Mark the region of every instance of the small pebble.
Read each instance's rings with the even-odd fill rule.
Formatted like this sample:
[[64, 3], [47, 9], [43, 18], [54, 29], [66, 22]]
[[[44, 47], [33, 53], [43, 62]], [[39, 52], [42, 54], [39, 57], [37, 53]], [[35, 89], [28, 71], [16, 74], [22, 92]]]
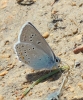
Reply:
[[52, 10], [51, 14], [55, 14], [59, 11], [54, 10]]
[[22, 86], [23, 90], [24, 88], [28, 88], [28, 84], [26, 85], [27, 84], [23, 85]]
[[4, 100], [4, 98], [1, 94], [0, 96], [0, 100]]
[[0, 58], [10, 58], [12, 56], [9, 54], [0, 54]]
[[1, 3], [0, 8], [2, 9], [7, 7], [8, 0], [2, 0], [2, 2], [0, 2]]
[[68, 89], [72, 92], [74, 92], [74, 86], [73, 88], [70, 84], [67, 88]]
[[78, 33], [78, 29], [77, 27], [74, 31], [73, 29], [73, 34], [74, 34]]
[[32, 92], [31, 92], [27, 95], [31, 96], [32, 94]]
[[78, 85], [82, 91], [83, 89], [83, 81], [82, 83], [78, 83]]
[[76, 2], [72, 2], [71, 5], [72, 6], [76, 6]]
[[76, 61], [74, 66], [75, 68], [79, 66], [80, 66], [80, 62], [78, 62]]
[[77, 53], [82, 52], [83, 54], [83, 45], [81, 46], [80, 46], [74, 49], [73, 51], [75, 54], [79, 54]]
[[46, 32], [42, 35], [44, 38], [48, 38], [49, 34], [50, 33]]
[[72, 92], [74, 92], [74, 87], [71, 87], [70, 90]]
[[81, 76], [83, 80], [83, 73]]
[[9, 72], [5, 70], [6, 71], [1, 72], [0, 75], [1, 76], [3, 76], [7, 74]]
[[81, 7], [83, 6], [83, 3], [82, 3], [78, 6]]
[[81, 35], [76, 35], [74, 39], [78, 41], [82, 40], [82, 35], [80, 34]]
[[59, 54], [58, 52], [58, 56], [61, 56], [62, 55], [61, 51]]
[[9, 44], [9, 40], [6, 40], [5, 43], [5, 45], [8, 45]]

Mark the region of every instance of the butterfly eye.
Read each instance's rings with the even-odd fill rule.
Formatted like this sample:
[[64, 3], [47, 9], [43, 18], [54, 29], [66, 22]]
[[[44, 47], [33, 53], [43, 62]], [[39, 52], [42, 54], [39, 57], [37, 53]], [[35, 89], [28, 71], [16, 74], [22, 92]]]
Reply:
[[56, 62], [59, 62], [58, 58], [57, 60], [56, 58]]

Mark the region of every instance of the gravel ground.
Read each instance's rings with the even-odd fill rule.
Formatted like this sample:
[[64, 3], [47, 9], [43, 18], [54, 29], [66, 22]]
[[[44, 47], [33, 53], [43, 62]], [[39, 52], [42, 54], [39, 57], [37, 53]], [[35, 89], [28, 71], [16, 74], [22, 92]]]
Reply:
[[[0, 0], [0, 42], [1, 40], [0, 46], [1, 44], [0, 53], [0, 100], [18, 100], [18, 98], [23, 92], [26, 88], [30, 86], [33, 82], [44, 74], [45, 74], [45, 71], [41, 72], [42, 71], [35, 71], [28, 66], [18, 60], [15, 53], [13, 48], [15, 43], [17, 42], [19, 32], [23, 24], [29, 21], [38, 29], [41, 34], [45, 34], [46, 32], [50, 34], [48, 38], [46, 38], [46, 40], [54, 52], [56, 56], [57, 56], [71, 67], [70, 75], [66, 84], [62, 92], [63, 92], [60, 98], [60, 100], [83, 100], [83, 55], [81, 52], [77, 54], [73, 54], [73, 49], [83, 44], [83, 0], [68, 0], [70, 1], [64, 0], [34, 0], [34, 2], [30, 0], [24, 1], [20, 4], [15, 0]], [[49, 78], [35, 86], [23, 99], [24, 100], [41, 100], [41, 99], [46, 97], [49, 93], [51, 93], [60, 87], [62, 81], [65, 75], [63, 74], [58, 73]], [[79, 64], [76, 68], [75, 65], [78, 61]]]

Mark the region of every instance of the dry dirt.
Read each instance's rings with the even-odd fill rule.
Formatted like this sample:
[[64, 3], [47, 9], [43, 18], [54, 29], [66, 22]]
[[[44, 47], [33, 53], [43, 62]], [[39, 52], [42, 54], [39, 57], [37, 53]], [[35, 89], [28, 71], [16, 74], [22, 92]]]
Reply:
[[[62, 92], [63, 92], [61, 96], [60, 100], [83, 100], [83, 55], [82, 53], [76, 54], [73, 53], [73, 49], [77, 47], [78, 46], [83, 44], [83, 0], [55, 0], [55, 3], [54, 0], [37, 0], [33, 3], [29, 2], [32, 0], [23, 1], [22, 4], [18, 4], [15, 0], [0, 0], [0, 42], [1, 40], [0, 46], [1, 44], [0, 53], [0, 100], [18, 100], [18, 97], [22, 94], [24, 90], [28, 87], [37, 79], [42, 76], [45, 72], [43, 73], [34, 71], [29, 67], [23, 63], [19, 61], [16, 57], [16, 55], [13, 48], [15, 43], [17, 42], [19, 32], [23, 24], [29, 21], [39, 30], [41, 34], [48, 32], [50, 35], [46, 40], [54, 52], [56, 56], [58, 56], [63, 61], [67, 63], [71, 68], [71, 72], [67, 82]], [[41, 99], [46, 97], [49, 93], [51, 93], [60, 87], [62, 80], [64, 75], [60, 75], [60, 73], [55, 75], [54, 75], [35, 86], [23, 99], [24, 100], [41, 100]], [[80, 66], [75, 67], [75, 65], [78, 61], [79, 65]]]

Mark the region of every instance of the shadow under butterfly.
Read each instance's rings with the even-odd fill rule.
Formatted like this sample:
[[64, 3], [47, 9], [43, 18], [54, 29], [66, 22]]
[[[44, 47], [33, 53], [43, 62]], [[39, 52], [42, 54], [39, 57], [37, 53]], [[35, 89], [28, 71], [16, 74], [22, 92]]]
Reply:
[[[43, 70], [39, 71], [32, 73], [26, 75], [26, 80], [28, 80], [24, 83], [31, 83], [35, 81], [41, 77], [45, 75], [50, 73], [50, 71], [51, 70]], [[47, 78], [42, 81], [41, 82], [41, 83], [45, 81], [51, 82], [57, 80], [61, 77], [62, 73], [56, 72], [58, 73], [54, 73], [56, 74], [50, 76], [50, 77]], [[51, 71], [52, 72], [55, 70], [53, 69]]]

